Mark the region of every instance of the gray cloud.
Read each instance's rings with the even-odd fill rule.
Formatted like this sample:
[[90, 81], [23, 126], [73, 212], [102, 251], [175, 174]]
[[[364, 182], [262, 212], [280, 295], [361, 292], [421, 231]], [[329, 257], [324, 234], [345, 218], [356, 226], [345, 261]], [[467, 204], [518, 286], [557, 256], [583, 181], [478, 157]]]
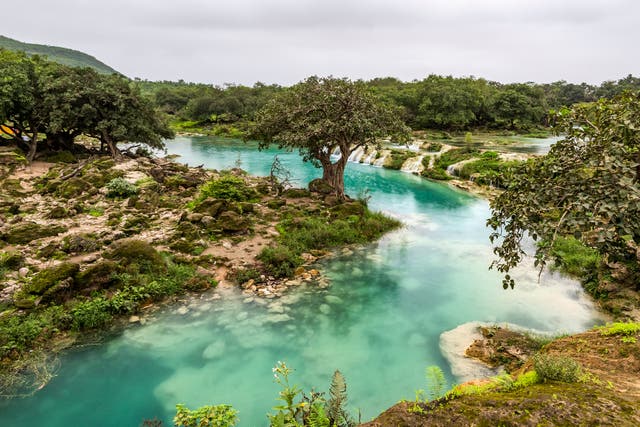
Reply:
[[431, 73], [475, 76], [502, 81], [551, 81], [560, 79], [598, 83], [606, 79], [615, 79], [630, 73], [640, 74], [640, 62], [635, 45], [640, 38], [640, 27], [635, 24], [640, 15], [640, 2], [632, 0], [484, 0], [273, 0], [269, 1], [247, 0], [222, 1], [216, 0], [128, 0], [58, 0], [24, 0], [12, 6], [12, 13], [22, 19], [4, 20], [1, 33], [19, 40], [71, 47], [91, 54], [131, 77], [209, 82], [219, 84], [230, 82], [250, 84], [256, 81], [290, 84], [312, 74], [370, 78], [378, 76], [395, 76], [404, 80], [419, 79]]

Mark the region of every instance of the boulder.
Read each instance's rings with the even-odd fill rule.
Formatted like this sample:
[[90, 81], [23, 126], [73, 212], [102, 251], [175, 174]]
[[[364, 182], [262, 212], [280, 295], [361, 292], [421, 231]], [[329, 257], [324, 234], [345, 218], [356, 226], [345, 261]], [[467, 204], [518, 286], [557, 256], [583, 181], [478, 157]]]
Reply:
[[42, 270], [35, 275], [30, 283], [25, 286], [25, 291], [30, 294], [38, 295], [42, 295], [51, 288], [59, 284], [67, 279], [71, 278], [71, 283], [73, 282], [73, 278], [79, 270], [79, 264], [68, 262], [64, 262], [55, 266]]
[[217, 226], [224, 231], [235, 232], [245, 231], [249, 228], [250, 224], [249, 220], [242, 216], [232, 211], [224, 212], [218, 217]]
[[326, 181], [320, 178], [318, 178], [311, 181], [308, 186], [310, 192], [324, 194], [330, 194], [334, 192], [333, 187]]
[[27, 221], [18, 224], [7, 231], [4, 235], [0, 236], [5, 241], [10, 244], [25, 244], [41, 238], [55, 236], [67, 230], [64, 226], [52, 225], [41, 225], [34, 222]]

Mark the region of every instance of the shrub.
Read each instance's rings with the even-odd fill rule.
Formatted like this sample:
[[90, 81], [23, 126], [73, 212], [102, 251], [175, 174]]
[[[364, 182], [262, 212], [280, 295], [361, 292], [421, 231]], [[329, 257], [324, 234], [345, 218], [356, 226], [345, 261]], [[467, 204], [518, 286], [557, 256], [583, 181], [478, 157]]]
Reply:
[[72, 319], [72, 326], [74, 330], [94, 329], [102, 327], [108, 323], [112, 318], [109, 301], [102, 297], [96, 297], [96, 298], [76, 304], [71, 311]]
[[208, 198], [222, 199], [240, 202], [255, 200], [258, 196], [257, 192], [252, 188], [248, 187], [243, 179], [226, 173], [219, 178], [214, 178], [201, 186], [199, 195], [195, 202], [196, 206], [204, 200]]
[[303, 263], [302, 258], [288, 247], [283, 245], [278, 245], [264, 248], [259, 254], [257, 258], [264, 263], [265, 269], [272, 275], [276, 277], [291, 277], [294, 273], [295, 269]]
[[555, 241], [551, 253], [554, 258], [556, 266], [566, 273], [578, 277], [585, 277], [594, 274], [599, 267], [601, 258], [597, 250], [586, 246], [577, 239], [572, 237], [558, 237]]
[[400, 151], [398, 150], [393, 150], [389, 158], [385, 162], [383, 166], [385, 168], [396, 170], [400, 170], [402, 166], [406, 161], [408, 159], [415, 156], [415, 153], [407, 150]]
[[106, 184], [107, 191], [106, 196], [112, 198], [126, 198], [138, 194], [138, 188], [133, 184], [127, 181], [123, 178], [118, 177], [113, 179]]
[[600, 334], [604, 336], [618, 335], [627, 336], [632, 336], [640, 332], [640, 323], [635, 323], [631, 322], [627, 323], [618, 322], [599, 327]]
[[538, 354], [533, 359], [534, 368], [537, 375], [541, 381], [546, 382], [547, 380], [571, 383], [579, 381], [582, 376], [582, 369], [579, 363], [568, 357], [543, 354]]
[[175, 427], [231, 427], [236, 425], [238, 419], [237, 416], [238, 412], [228, 405], [204, 406], [192, 411], [180, 403], [176, 407], [176, 414], [173, 420]]

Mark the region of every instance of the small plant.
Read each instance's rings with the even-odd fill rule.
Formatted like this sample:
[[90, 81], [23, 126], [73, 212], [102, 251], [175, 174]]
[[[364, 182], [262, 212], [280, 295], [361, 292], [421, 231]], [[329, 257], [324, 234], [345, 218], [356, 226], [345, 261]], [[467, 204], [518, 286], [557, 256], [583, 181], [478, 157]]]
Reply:
[[571, 383], [578, 382], [583, 374], [580, 364], [573, 359], [568, 357], [543, 354], [538, 354], [533, 359], [535, 372], [536, 372], [541, 381], [545, 382], [549, 380]]
[[173, 420], [174, 426], [179, 427], [230, 427], [235, 426], [238, 420], [237, 416], [238, 412], [229, 405], [224, 404], [213, 406], [204, 406], [192, 411], [182, 404], [176, 406], [176, 414]]
[[608, 324], [608, 325], [597, 328], [602, 336], [620, 335], [629, 337], [634, 335], [640, 332], [640, 323], [635, 323], [631, 322], [627, 323], [619, 322]]
[[103, 208], [95, 207], [91, 207], [87, 213], [91, 216], [94, 217], [100, 217], [104, 215], [104, 210]]
[[284, 362], [279, 361], [272, 370], [274, 374], [275, 382], [281, 386], [278, 399], [283, 403], [272, 408], [278, 412], [274, 415], [268, 415], [272, 426], [300, 426], [303, 418], [302, 413], [307, 403], [302, 400], [296, 403], [296, 398], [303, 395], [302, 390], [296, 385], [290, 384], [289, 377], [293, 370], [288, 367]]
[[446, 381], [442, 369], [434, 365], [435, 366], [430, 366], [425, 369], [425, 376], [427, 381], [428, 387], [428, 398], [431, 400], [435, 400], [439, 398], [443, 395], [446, 388]]
[[112, 198], [126, 198], [138, 194], [138, 188], [133, 184], [129, 182], [122, 178], [118, 177], [113, 179], [106, 184], [107, 191], [106, 196]]

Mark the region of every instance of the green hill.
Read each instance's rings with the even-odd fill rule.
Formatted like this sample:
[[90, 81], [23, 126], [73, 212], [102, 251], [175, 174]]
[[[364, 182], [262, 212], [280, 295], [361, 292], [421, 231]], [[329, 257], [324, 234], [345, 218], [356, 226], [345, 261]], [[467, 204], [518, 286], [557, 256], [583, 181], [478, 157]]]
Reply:
[[39, 55], [48, 57], [48, 59], [68, 66], [79, 67], [90, 67], [95, 69], [101, 73], [108, 74], [117, 73], [117, 71], [98, 60], [94, 57], [82, 52], [66, 48], [53, 46], [25, 43], [0, 35], [0, 48], [16, 51], [23, 51], [30, 55]]

